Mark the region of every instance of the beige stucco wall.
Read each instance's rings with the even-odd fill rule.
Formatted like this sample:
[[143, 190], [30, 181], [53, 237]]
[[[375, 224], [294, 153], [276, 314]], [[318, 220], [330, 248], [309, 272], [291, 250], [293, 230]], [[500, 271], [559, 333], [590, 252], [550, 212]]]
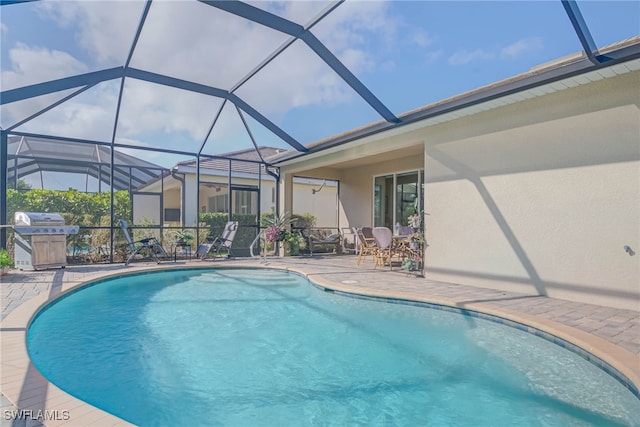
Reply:
[[[181, 192], [179, 187], [170, 187], [172, 188], [167, 188], [163, 194], [163, 206], [165, 209], [172, 208], [181, 208]], [[166, 220], [165, 222], [163, 217], [163, 223], [168, 223]]]
[[320, 191], [314, 194], [312, 190], [320, 188], [322, 184], [313, 184], [299, 183], [293, 182], [293, 195], [292, 212], [298, 214], [313, 214], [316, 218], [316, 227], [338, 227], [338, 187], [333, 183], [329, 185], [325, 185]]
[[428, 278], [442, 280], [640, 310], [640, 260], [638, 255], [630, 256], [622, 249], [629, 244], [637, 253], [640, 243], [640, 124], [639, 101], [640, 73], [636, 73], [557, 93], [478, 115], [461, 123], [452, 123], [433, 128], [426, 139], [426, 207], [430, 215], [426, 219], [428, 241], [427, 262]]

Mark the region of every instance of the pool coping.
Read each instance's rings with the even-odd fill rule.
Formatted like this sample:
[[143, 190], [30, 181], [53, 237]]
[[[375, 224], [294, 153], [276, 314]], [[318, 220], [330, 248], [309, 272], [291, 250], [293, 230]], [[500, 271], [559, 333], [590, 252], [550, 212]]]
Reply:
[[44, 307], [56, 300], [80, 289], [110, 278], [168, 270], [185, 270], [231, 268], [253, 268], [282, 270], [301, 275], [318, 288], [352, 297], [369, 298], [407, 304], [416, 304], [453, 311], [502, 323], [542, 337], [580, 355], [613, 376], [637, 396], [640, 385], [640, 357], [602, 338], [570, 326], [537, 316], [481, 302], [463, 303], [452, 298], [431, 295], [427, 296], [414, 292], [357, 287], [323, 278], [321, 273], [311, 273], [303, 268], [283, 265], [266, 265], [256, 262], [245, 262], [237, 264], [207, 265], [168, 265], [134, 266], [131, 270], [98, 272], [81, 281], [65, 282], [57, 295], [41, 294], [27, 301], [12, 311], [0, 324], [0, 342], [2, 346], [0, 385], [3, 394], [22, 411], [22, 415], [29, 419], [34, 419], [48, 426], [72, 426], [81, 425], [128, 426], [133, 425], [124, 420], [74, 397], [60, 389], [43, 377], [31, 363], [26, 347], [26, 332], [31, 322]]

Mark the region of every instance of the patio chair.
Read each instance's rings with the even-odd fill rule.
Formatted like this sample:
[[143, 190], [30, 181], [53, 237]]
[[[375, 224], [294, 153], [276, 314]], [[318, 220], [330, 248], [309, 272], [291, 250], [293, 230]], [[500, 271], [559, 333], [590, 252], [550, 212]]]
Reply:
[[228, 221], [225, 226], [221, 236], [214, 237], [210, 236], [206, 238], [207, 242], [200, 245], [197, 250], [195, 256], [203, 260], [211, 253], [215, 253], [218, 258], [222, 251], [226, 251], [229, 258], [232, 254], [232, 250], [231, 250], [238, 227], [238, 221]]
[[135, 241], [132, 239], [127, 221], [120, 219], [119, 224], [123, 232], [126, 241], [132, 253], [129, 256], [125, 262], [127, 266], [135, 256], [145, 252], [159, 264], [161, 257], [167, 259], [169, 258], [167, 253], [155, 237], [146, 238]]
[[388, 263], [390, 268], [392, 268], [392, 257], [396, 255], [396, 254], [393, 242], [393, 234], [390, 228], [384, 227], [375, 227], [372, 231], [373, 236], [377, 244], [378, 248], [376, 252], [374, 268], [378, 266], [383, 266]]
[[414, 229], [409, 226], [402, 226], [401, 228], [400, 226], [399, 233], [397, 233], [401, 236], [407, 236], [413, 233]]
[[359, 243], [358, 248], [358, 255], [356, 260], [356, 264], [359, 268], [360, 263], [365, 260], [367, 256], [371, 256], [375, 264], [376, 260], [376, 254], [378, 250], [378, 246], [374, 237], [373, 236], [371, 227], [363, 227], [356, 230], [357, 235]]

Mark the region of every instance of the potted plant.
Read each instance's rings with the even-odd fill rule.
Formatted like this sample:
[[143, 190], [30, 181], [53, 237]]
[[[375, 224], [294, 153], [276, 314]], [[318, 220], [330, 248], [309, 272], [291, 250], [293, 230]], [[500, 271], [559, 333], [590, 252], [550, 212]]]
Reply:
[[415, 232], [410, 235], [409, 239], [410, 243], [410, 246], [412, 250], [418, 250], [420, 246], [421, 246], [425, 243], [424, 234], [421, 232]]
[[286, 228], [298, 220], [292, 217], [290, 213], [286, 212], [281, 215], [276, 214], [274, 210], [273, 217], [262, 217], [262, 225], [266, 227], [265, 234], [265, 238], [268, 243], [273, 243], [279, 241], [284, 241], [286, 237]]
[[418, 271], [419, 269], [419, 260], [417, 259], [412, 259], [408, 258], [406, 259], [405, 259], [402, 265], [402, 268], [407, 271], [410, 272]]
[[180, 246], [191, 245], [192, 241], [194, 240], [194, 236], [192, 232], [189, 230], [182, 229], [184, 230], [178, 230], [175, 235], [176, 243], [176, 245]]
[[4, 276], [8, 273], [8, 269], [14, 264], [13, 260], [9, 255], [8, 251], [6, 249], [2, 249], [1, 251], [0, 249], [0, 275]]

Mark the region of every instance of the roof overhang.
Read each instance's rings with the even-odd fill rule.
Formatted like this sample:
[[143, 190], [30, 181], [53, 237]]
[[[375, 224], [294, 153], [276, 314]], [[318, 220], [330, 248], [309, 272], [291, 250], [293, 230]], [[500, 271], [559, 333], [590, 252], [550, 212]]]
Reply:
[[[381, 121], [308, 145], [309, 151], [305, 153], [287, 152], [269, 159], [271, 163], [277, 166], [286, 166], [309, 160], [342, 150], [345, 144], [355, 147], [419, 129], [450, 121], [530, 99], [624, 74], [640, 69], [640, 36], [620, 43], [603, 50], [606, 54], [607, 61], [597, 64], [590, 61], [584, 54], [571, 56], [533, 69], [526, 73], [501, 81], [400, 115], [401, 122], [396, 124]], [[416, 143], [408, 141], [409, 145]]]

